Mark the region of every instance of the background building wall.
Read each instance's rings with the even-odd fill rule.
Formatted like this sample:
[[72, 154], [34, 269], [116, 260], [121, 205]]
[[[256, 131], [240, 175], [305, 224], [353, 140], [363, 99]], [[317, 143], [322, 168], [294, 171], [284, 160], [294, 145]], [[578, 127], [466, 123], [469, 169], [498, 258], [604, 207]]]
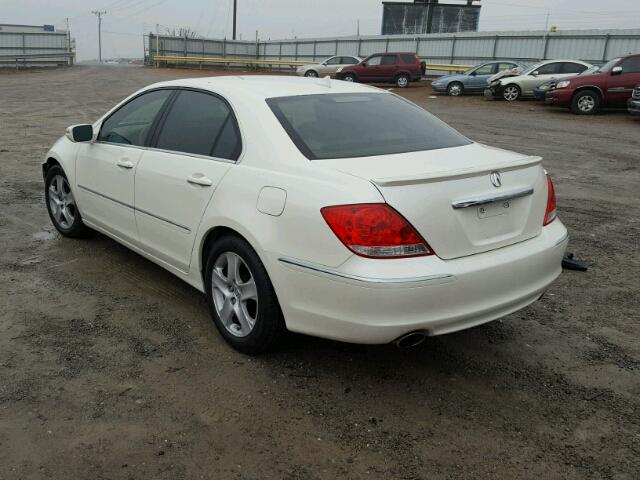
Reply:
[[72, 64], [73, 60], [69, 35], [67, 31], [53, 31], [52, 26], [38, 26], [10, 25], [0, 24], [0, 67], [13, 67], [50, 66]]

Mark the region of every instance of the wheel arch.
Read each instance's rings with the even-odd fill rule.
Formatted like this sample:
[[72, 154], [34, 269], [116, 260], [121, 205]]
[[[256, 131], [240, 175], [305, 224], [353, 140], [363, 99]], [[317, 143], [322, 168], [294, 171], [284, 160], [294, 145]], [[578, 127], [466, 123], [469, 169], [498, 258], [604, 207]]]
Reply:
[[265, 266], [267, 268], [266, 264], [260, 254], [260, 249], [256, 248], [257, 244], [257, 240], [250, 234], [238, 225], [232, 225], [230, 222], [226, 224], [221, 224], [209, 227], [202, 236], [199, 246], [198, 255], [198, 265], [200, 277], [204, 286], [205, 277], [206, 255], [214, 242], [226, 235], [236, 236], [242, 239], [248, 243]]
[[573, 101], [573, 98], [579, 93], [586, 90], [590, 90], [595, 91], [598, 95], [601, 102], [604, 98], [604, 94], [601, 88], [595, 85], [582, 85], [584, 86], [577, 87], [573, 93], [571, 97]]
[[42, 163], [42, 169], [43, 179], [45, 179], [47, 175], [49, 170], [54, 166], [60, 166], [63, 170], [64, 172], [64, 168], [60, 162], [54, 157], [50, 155], [49, 155], [46, 160]]

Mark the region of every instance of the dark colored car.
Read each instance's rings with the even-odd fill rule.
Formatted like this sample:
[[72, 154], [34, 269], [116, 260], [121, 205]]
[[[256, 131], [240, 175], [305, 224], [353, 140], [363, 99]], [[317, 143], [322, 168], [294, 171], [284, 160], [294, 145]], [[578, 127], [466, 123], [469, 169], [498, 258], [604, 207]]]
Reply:
[[546, 103], [559, 106], [569, 107], [573, 113], [585, 115], [597, 113], [601, 107], [621, 107], [625, 105], [631, 96], [634, 89], [640, 82], [640, 54], [635, 54], [613, 59], [600, 68], [597, 72], [591, 75], [584, 75], [567, 78], [557, 82], [555, 87], [546, 93]]
[[393, 53], [389, 52], [371, 55], [358, 64], [346, 66], [338, 69], [336, 74], [336, 78], [346, 81], [353, 81], [365, 83], [373, 82], [390, 83], [394, 83], [401, 88], [407, 87], [411, 81], [417, 81], [421, 79], [422, 75], [421, 61], [417, 54], [410, 52], [401, 52]]
[[640, 115], [640, 84], [634, 90], [631, 98], [628, 100], [627, 105], [629, 113], [636, 115]]

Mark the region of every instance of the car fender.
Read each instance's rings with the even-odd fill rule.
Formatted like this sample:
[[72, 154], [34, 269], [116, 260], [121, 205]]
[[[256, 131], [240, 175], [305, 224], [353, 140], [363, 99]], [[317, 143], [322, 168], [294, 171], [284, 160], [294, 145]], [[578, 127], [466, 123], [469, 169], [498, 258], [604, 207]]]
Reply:
[[53, 145], [46, 154], [42, 164], [42, 168], [43, 178], [45, 178], [52, 161], [57, 162], [63, 169], [72, 188], [75, 187], [75, 166], [78, 149], [78, 144], [71, 141], [65, 135], [59, 138]]
[[581, 91], [588, 90], [593, 90], [597, 91], [599, 95], [601, 100], [604, 100], [605, 96], [604, 93], [601, 88], [596, 85], [592, 85], [588, 84], [586, 85], [581, 85], [575, 88], [573, 93], [572, 94], [572, 98], [578, 93]]
[[[345, 262], [352, 254], [335, 236], [321, 216], [320, 210], [323, 206], [355, 203], [380, 202], [384, 201], [380, 193], [370, 182], [341, 172], [307, 164], [299, 169], [271, 170], [245, 165], [233, 166], [218, 185], [203, 215], [192, 249], [189, 277], [193, 280], [202, 282], [202, 273], [204, 268], [206, 239], [213, 230], [220, 227], [231, 229], [240, 235], [251, 245], [263, 262], [270, 276], [278, 259], [284, 256], [315, 262], [335, 268]], [[284, 197], [282, 208], [275, 212], [267, 212], [259, 208], [259, 198], [264, 188], [283, 190]], [[272, 278], [275, 288], [278, 278]]]

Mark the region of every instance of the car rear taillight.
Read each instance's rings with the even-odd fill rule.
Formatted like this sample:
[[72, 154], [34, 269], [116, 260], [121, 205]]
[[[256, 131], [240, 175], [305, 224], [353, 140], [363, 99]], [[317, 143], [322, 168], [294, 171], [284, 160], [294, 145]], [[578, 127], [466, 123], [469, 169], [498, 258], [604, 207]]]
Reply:
[[371, 258], [396, 258], [432, 255], [433, 252], [421, 235], [409, 224], [407, 220], [394, 209], [386, 203], [373, 203], [371, 204], [358, 204], [331, 206], [321, 208], [321, 214], [333, 232], [346, 247], [358, 255]]
[[556, 217], [557, 205], [554, 187], [550, 176], [547, 173], [547, 202], [545, 214], [543, 224], [545, 226], [552, 222]]

